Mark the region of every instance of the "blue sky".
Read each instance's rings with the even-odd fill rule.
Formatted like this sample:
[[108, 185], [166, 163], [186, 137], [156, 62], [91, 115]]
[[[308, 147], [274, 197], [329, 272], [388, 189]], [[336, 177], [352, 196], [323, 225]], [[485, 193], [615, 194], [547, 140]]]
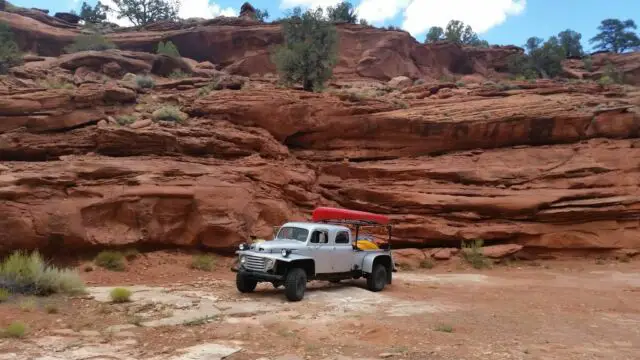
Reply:
[[[352, 0], [360, 15], [376, 26], [396, 25], [406, 29], [419, 41], [423, 41], [426, 30], [433, 25], [444, 26], [450, 19], [455, 18], [471, 25], [481, 37], [493, 44], [512, 44], [520, 46], [531, 36], [547, 38], [567, 28], [580, 32], [583, 36], [583, 47], [590, 49], [589, 39], [595, 35], [600, 21], [606, 17], [625, 19], [631, 18], [640, 24], [640, 0]], [[227, 15], [236, 15], [244, 0], [182, 0], [181, 17], [211, 17], [222, 14]], [[257, 8], [268, 9], [272, 20], [283, 15], [284, 11], [295, 6], [328, 6], [336, 3], [340, 0], [255, 0], [249, 2]], [[18, 6], [46, 8], [54, 12], [80, 8], [81, 0], [9, 0]], [[92, 5], [96, 0], [89, 0]], [[107, 3], [112, 0], [102, 0]]]

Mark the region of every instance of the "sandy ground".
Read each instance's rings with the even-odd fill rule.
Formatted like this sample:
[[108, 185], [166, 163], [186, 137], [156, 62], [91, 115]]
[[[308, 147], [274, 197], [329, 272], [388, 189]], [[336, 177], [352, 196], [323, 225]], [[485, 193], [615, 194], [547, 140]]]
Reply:
[[[18, 319], [28, 324], [28, 333], [23, 339], [0, 339], [0, 359], [78, 360], [135, 359], [155, 360], [266, 359], [511, 359], [638, 359], [640, 352], [640, 261], [636, 259], [627, 263], [613, 261], [549, 261], [534, 267], [524, 262], [478, 271], [450, 262], [428, 270], [403, 271], [394, 274], [394, 283], [380, 293], [369, 292], [362, 281], [345, 282], [341, 284], [311, 283], [305, 299], [297, 303], [287, 303], [281, 289], [273, 289], [270, 284], [262, 284], [255, 294], [244, 295], [237, 292], [227, 259], [221, 259], [213, 273], [189, 269], [190, 255], [160, 252], [140, 256], [123, 272], [112, 272], [101, 269], [82, 273], [90, 287], [87, 297], [15, 298], [0, 306], [0, 327]], [[110, 304], [107, 294], [112, 287], [125, 285], [134, 292], [133, 301], [125, 304]]]

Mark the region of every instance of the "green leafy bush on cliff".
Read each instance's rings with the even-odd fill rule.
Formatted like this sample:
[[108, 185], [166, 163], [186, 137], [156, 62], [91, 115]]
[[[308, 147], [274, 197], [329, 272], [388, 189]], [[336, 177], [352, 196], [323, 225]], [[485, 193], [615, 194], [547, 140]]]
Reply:
[[22, 55], [17, 44], [14, 39], [14, 35], [8, 26], [0, 23], [0, 74], [6, 74], [10, 68], [22, 64]]
[[288, 18], [282, 21], [282, 30], [284, 37], [284, 43], [276, 49], [272, 60], [275, 63], [282, 83], [288, 86], [298, 83], [302, 85], [305, 91], [317, 91], [323, 88], [325, 82], [332, 77], [333, 68], [337, 61], [337, 50], [338, 40], [336, 28], [331, 22], [326, 20], [321, 8], [304, 12], [299, 8], [295, 8], [292, 15]]
[[168, 42], [160, 42], [158, 45], [156, 53], [159, 54], [167, 55], [173, 57], [180, 57], [180, 54], [178, 48], [170, 41], [166, 41]]

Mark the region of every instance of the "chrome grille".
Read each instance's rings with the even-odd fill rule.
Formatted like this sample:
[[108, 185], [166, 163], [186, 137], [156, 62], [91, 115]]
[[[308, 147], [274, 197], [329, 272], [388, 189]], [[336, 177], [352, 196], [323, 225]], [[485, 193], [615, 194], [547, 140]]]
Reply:
[[250, 256], [252, 255], [246, 255], [245, 260], [244, 267], [250, 270], [259, 271], [264, 271], [265, 267], [266, 259], [262, 257]]

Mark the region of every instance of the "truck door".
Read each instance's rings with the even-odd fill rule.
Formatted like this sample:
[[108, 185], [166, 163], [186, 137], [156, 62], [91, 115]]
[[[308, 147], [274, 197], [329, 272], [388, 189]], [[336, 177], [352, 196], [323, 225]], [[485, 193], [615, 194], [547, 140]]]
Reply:
[[317, 229], [312, 234], [310, 241], [310, 247], [311, 253], [315, 261], [315, 271], [317, 274], [328, 273], [332, 273], [332, 259], [331, 261], [333, 250], [331, 244], [329, 244], [329, 234], [327, 230]]
[[353, 249], [351, 243], [350, 235], [349, 231], [340, 230], [335, 233], [335, 237], [333, 246], [332, 263], [332, 269], [334, 273], [348, 272], [353, 269], [354, 262]]

